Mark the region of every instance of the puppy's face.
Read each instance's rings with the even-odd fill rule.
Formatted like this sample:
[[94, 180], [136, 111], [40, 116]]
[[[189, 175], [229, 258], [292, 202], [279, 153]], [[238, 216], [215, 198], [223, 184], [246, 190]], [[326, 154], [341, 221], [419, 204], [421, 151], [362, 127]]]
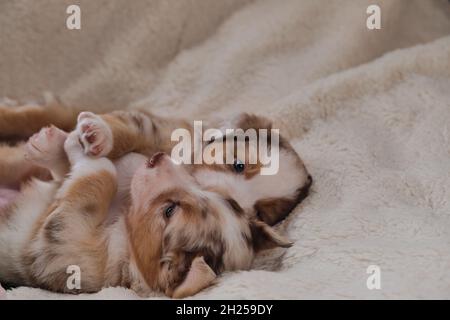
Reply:
[[249, 269], [256, 251], [275, 246], [287, 246], [291, 243], [277, 235], [265, 225], [250, 221], [236, 201], [223, 194], [203, 190], [186, 170], [183, 166], [175, 165], [169, 156], [161, 153], [155, 155], [135, 173], [131, 184], [132, 207], [127, 217], [133, 259], [148, 285], [152, 288], [161, 290], [172, 296], [180, 297], [187, 293], [191, 294], [210, 284], [216, 274], [224, 270]]
[[[224, 163], [227, 156], [234, 159], [233, 164], [193, 166], [193, 174], [202, 186], [225, 190], [239, 203], [246, 212], [251, 212], [270, 225], [275, 224], [286, 217], [308, 194], [309, 189], [312, 183], [312, 179], [299, 156], [287, 141], [276, 133], [265, 136], [257, 135], [254, 139], [250, 138], [244, 140], [245, 150], [245, 155], [239, 154], [237, 150], [237, 143], [230, 145], [225, 140], [223, 144]], [[272, 175], [262, 175], [261, 171], [264, 166], [259, 159], [259, 144], [261, 139], [266, 139], [267, 146], [271, 147], [270, 153], [279, 155], [279, 164], [278, 171]], [[248, 129], [266, 129], [269, 133], [272, 126], [271, 122], [265, 118], [246, 114], [242, 114], [228, 126], [240, 128], [244, 131]], [[258, 162], [250, 163], [249, 158], [258, 154]], [[272, 147], [271, 141], [276, 139], [280, 142]], [[216, 139], [209, 144], [218, 143]]]

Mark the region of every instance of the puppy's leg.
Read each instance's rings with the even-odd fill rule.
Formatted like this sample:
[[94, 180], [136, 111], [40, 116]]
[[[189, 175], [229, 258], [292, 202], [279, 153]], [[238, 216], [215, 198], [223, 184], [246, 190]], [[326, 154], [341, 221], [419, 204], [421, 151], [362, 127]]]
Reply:
[[64, 130], [69, 131], [76, 125], [76, 118], [79, 111], [75, 109], [60, 105], [56, 103], [45, 106], [19, 106], [15, 107], [9, 106], [4, 106], [0, 105], [0, 138], [18, 138], [22, 139], [27, 138], [44, 127], [52, 124]]
[[[67, 138], [64, 147], [71, 165], [71, 172], [58, 191], [54, 202], [47, 212], [43, 214], [35, 226], [29, 246], [24, 253], [24, 265], [28, 266], [27, 273], [30, 284], [46, 288], [54, 291], [75, 293], [84, 292], [92, 292], [100, 290], [104, 283], [105, 268], [107, 256], [106, 243], [103, 238], [104, 224], [110, 204], [116, 192], [116, 173], [115, 168], [111, 161], [105, 158], [94, 159], [85, 155], [79, 142], [77, 133], [72, 132]], [[70, 275], [67, 271], [69, 267], [79, 269], [81, 273], [81, 287], [71, 287], [67, 285], [67, 280]]]
[[67, 136], [67, 133], [53, 126], [42, 129], [31, 137], [26, 143], [22, 143], [16, 146], [0, 145], [0, 185], [9, 186], [11, 187], [16, 186], [31, 176], [35, 176], [45, 179], [49, 178], [48, 173], [49, 170], [55, 180], [61, 180], [69, 169], [67, 158], [63, 148], [64, 142]]
[[22, 182], [33, 176], [43, 179], [49, 179], [50, 177], [47, 169], [41, 168], [26, 160], [25, 156], [26, 150], [26, 145], [23, 143], [16, 146], [0, 145], [0, 186], [17, 189]]
[[172, 131], [178, 128], [192, 129], [187, 121], [176, 119], [167, 119], [155, 116], [146, 111], [135, 111], [117, 111], [110, 113], [101, 115], [97, 115], [90, 112], [83, 112], [79, 114], [77, 127], [80, 133], [80, 139], [84, 145], [85, 153], [91, 156], [98, 157], [107, 156], [112, 159], [116, 159], [130, 152], [135, 152], [150, 155], [158, 151], [170, 152], [173, 145], [171, 138]]
[[78, 137], [78, 133], [75, 131], [70, 133], [64, 144], [64, 148], [67, 154], [71, 167], [70, 175], [67, 182], [64, 183], [60, 194], [66, 200], [70, 199], [74, 206], [77, 206], [85, 212], [87, 207], [92, 213], [90, 217], [101, 222], [106, 215], [111, 201], [117, 191], [116, 169], [113, 163], [108, 158], [92, 158], [84, 154], [83, 150]]
[[69, 171], [69, 164], [64, 147], [64, 143], [68, 135], [66, 132], [53, 126], [43, 128], [37, 133], [31, 136], [25, 146], [25, 158], [34, 165], [48, 169], [51, 173], [54, 180], [61, 181]]

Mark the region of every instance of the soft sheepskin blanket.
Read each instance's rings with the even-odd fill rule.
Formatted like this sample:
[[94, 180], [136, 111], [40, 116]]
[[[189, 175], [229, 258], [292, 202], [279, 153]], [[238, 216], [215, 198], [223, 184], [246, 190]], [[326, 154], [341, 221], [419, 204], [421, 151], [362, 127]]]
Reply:
[[[225, 273], [217, 284], [194, 297], [203, 299], [358, 298], [450, 298], [450, 6], [447, 0], [324, 1], [298, 0], [225, 1], [195, 0], [177, 1], [157, 0], [141, 1], [81, 0], [82, 27], [79, 31], [65, 29], [66, 8], [72, 1], [43, 1], [4, 0], [0, 4], [0, 96], [22, 99], [34, 99], [44, 91], [52, 91], [69, 104], [83, 105], [94, 111], [111, 110], [137, 104], [161, 114], [183, 116], [199, 119], [247, 111], [270, 116], [293, 143], [315, 180], [311, 194], [278, 228], [296, 243], [288, 250], [276, 250], [259, 256], [252, 271]], [[138, 299], [132, 291], [121, 288], [107, 288], [96, 294], [75, 296], [56, 294], [37, 289], [21, 287], [7, 292], [9, 299], [60, 298], [95, 298]], [[368, 4], [379, 4], [383, 20], [381, 30], [366, 29]], [[381, 289], [369, 290], [366, 284], [369, 265], [379, 266], [381, 274]]]

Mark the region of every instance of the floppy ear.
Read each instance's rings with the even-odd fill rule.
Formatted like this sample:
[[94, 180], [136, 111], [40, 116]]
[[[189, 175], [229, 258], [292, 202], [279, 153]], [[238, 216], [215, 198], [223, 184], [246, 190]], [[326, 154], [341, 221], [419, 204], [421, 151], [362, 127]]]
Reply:
[[279, 247], [287, 248], [294, 244], [286, 238], [278, 234], [275, 230], [265, 223], [259, 220], [255, 219], [251, 219], [250, 224], [250, 228], [252, 236], [253, 247], [256, 252], [263, 250]]
[[254, 208], [256, 212], [258, 217], [267, 224], [272, 226], [276, 224], [288, 216], [291, 211], [296, 207], [297, 203], [297, 199], [293, 198], [282, 197], [278, 198], [272, 198], [259, 200], [255, 203]]
[[204, 260], [203, 256], [199, 256], [193, 259], [189, 270], [186, 277], [182, 283], [171, 292], [166, 292], [167, 295], [173, 297], [171, 298], [179, 299], [194, 295], [205, 288], [211, 285], [216, 278], [217, 277], [215, 273], [208, 265]]
[[240, 113], [235, 119], [233, 124], [236, 128], [240, 128], [244, 130], [251, 129], [259, 130], [260, 129], [267, 129], [270, 133], [270, 129], [272, 129], [272, 121], [267, 118], [261, 116], [257, 116], [252, 114], [244, 113]]

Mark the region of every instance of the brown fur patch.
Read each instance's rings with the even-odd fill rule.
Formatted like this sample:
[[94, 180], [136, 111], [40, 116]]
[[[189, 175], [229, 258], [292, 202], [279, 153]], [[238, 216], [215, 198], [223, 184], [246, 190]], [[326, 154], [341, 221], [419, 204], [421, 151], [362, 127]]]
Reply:
[[64, 221], [60, 216], [56, 216], [49, 220], [44, 227], [43, 231], [44, 235], [44, 236], [49, 243], [56, 243], [60, 244], [62, 242], [61, 233], [65, 230]]
[[251, 129], [259, 130], [260, 129], [267, 129], [270, 133], [270, 129], [272, 129], [272, 122], [268, 119], [264, 117], [246, 113], [241, 113], [238, 117], [236, 122], [235, 124], [235, 128], [240, 128], [244, 130]]
[[[175, 143], [171, 141], [170, 137], [173, 130], [177, 128], [185, 128], [192, 131], [192, 129], [188, 122], [178, 119], [167, 119], [156, 116], [144, 110], [136, 110], [132, 111], [117, 111], [107, 114], [101, 115], [102, 119], [107, 123], [112, 131], [114, 142], [113, 149], [108, 156], [113, 159], [120, 157], [129, 152], [137, 152], [149, 156], [156, 152], [161, 151], [170, 153], [171, 149]], [[144, 123], [148, 123], [149, 128], [145, 127]]]
[[295, 196], [291, 198], [286, 197], [274, 198], [263, 199], [256, 202], [254, 208], [256, 212], [258, 217], [269, 225], [274, 225], [282, 220], [287, 217], [292, 210], [301, 202], [307, 197], [312, 181], [311, 176], [308, 176], [308, 180], [306, 185], [301, 188], [297, 189]]
[[117, 189], [116, 179], [109, 171], [101, 170], [87, 176], [76, 179], [67, 190], [64, 196], [65, 201], [73, 205], [79, 210], [92, 215], [91, 217], [97, 221], [103, 221], [104, 216], [107, 214], [110, 203]]
[[243, 216], [244, 212], [244, 211], [241, 207], [234, 199], [230, 198], [225, 198], [225, 200], [233, 211], [237, 216]]
[[268, 249], [272, 249], [276, 247], [282, 247], [287, 248], [292, 246], [292, 242], [291, 242], [282, 236], [278, 234], [269, 226], [265, 223], [259, 220], [251, 219], [249, 223], [252, 239], [253, 248], [257, 252]]
[[65, 106], [59, 105], [55, 103], [47, 106], [36, 106], [0, 107], [0, 138], [27, 138], [44, 127], [52, 124], [66, 131], [70, 131], [76, 124], [77, 115], [79, 112], [77, 109]]

